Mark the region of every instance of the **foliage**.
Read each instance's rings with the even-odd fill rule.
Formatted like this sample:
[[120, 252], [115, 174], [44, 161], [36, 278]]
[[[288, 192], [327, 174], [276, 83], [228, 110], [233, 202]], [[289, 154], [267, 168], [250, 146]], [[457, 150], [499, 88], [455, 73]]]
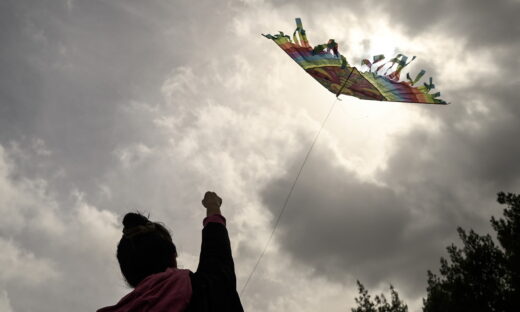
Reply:
[[425, 312], [473, 311], [520, 311], [520, 284], [519, 280], [520, 268], [520, 196], [515, 194], [498, 193], [498, 203], [506, 205], [503, 218], [499, 219], [492, 218], [491, 223], [497, 234], [499, 246], [494, 242], [490, 235], [481, 236], [471, 230], [467, 232], [459, 227], [458, 232], [463, 244], [461, 249], [452, 244], [448, 248], [449, 260], [441, 257], [440, 277], [428, 270], [428, 277], [427, 298], [423, 300]]
[[[476, 312], [484, 311], [499, 312], [515, 312], [520, 311], [520, 195], [500, 192], [496, 201], [505, 206], [502, 219], [491, 218], [491, 224], [496, 234], [498, 244], [492, 239], [491, 235], [480, 235], [472, 230], [468, 232], [459, 227], [457, 230], [463, 245], [459, 248], [453, 244], [447, 247], [449, 259], [441, 258], [441, 264], [438, 275], [428, 271], [427, 297], [423, 301], [423, 312], [463, 312], [467, 311]], [[359, 296], [355, 300], [358, 306], [350, 311], [355, 312], [407, 312], [408, 308], [400, 299], [394, 288], [390, 286], [392, 302], [388, 303], [383, 294], [372, 299], [362, 284], [358, 281]]]
[[368, 292], [361, 283], [357, 281], [359, 293], [359, 297], [355, 298], [358, 307], [350, 309], [353, 312], [408, 312], [407, 305], [401, 301], [397, 292], [392, 285], [390, 285], [391, 299], [389, 303], [384, 295], [385, 294], [376, 295], [372, 301], [371, 297]]

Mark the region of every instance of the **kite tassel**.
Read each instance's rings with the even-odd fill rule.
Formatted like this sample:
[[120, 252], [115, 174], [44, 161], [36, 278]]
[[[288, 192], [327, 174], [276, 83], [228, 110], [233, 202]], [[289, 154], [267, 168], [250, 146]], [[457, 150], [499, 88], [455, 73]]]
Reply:
[[298, 33], [300, 46], [306, 47], [310, 47], [308, 40], [306, 36], [306, 33], [303, 27], [303, 25], [301, 19], [302, 18], [296, 18], [295, 21], [296, 21], [297, 27], [295, 31], [293, 36], [295, 37], [296, 33]]
[[428, 92], [436, 87], [435, 86], [433, 83], [433, 79], [431, 76], [429, 79], [429, 83], [424, 83], [424, 87], [426, 88]]
[[372, 63], [367, 59], [363, 59], [361, 63], [361, 66], [367, 66], [369, 70], [370, 72], [372, 68]]
[[373, 62], [374, 64], [379, 62], [384, 59], [385, 59], [385, 58], [384, 54], [381, 54], [373, 56]]
[[417, 76], [412, 80], [409, 74], [407, 72], [407, 78], [409, 82], [412, 86], [416, 84], [423, 76], [426, 72], [425, 70], [421, 70]]
[[407, 59], [407, 57], [401, 54], [398, 54], [397, 56], [391, 59], [388, 63], [392, 63], [391, 64], [387, 69], [385, 72], [385, 75], [387, 75], [387, 72], [394, 67], [395, 64], [397, 64], [397, 69], [391, 74], [387, 76], [393, 75], [391, 76], [393, 76], [397, 75], [398, 77], [400, 71], [404, 66], [405, 63]]
[[346, 69], [346, 68], [348, 65], [348, 63], [346, 59], [343, 55], [340, 55], [341, 57], [342, 62], [341, 67], [342, 69]]

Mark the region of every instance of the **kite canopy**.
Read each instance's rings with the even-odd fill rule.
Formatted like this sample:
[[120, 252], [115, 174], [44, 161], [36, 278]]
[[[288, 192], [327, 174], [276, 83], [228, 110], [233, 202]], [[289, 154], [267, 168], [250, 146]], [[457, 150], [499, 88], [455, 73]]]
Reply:
[[384, 55], [375, 55], [372, 60], [364, 59], [360, 64], [369, 69], [364, 72], [359, 71], [356, 67], [350, 66], [345, 57], [338, 52], [338, 44], [331, 38], [327, 43], [313, 47], [309, 44], [300, 18], [296, 18], [297, 27], [292, 38], [282, 32], [275, 35], [263, 35], [267, 38], [271, 39], [310, 75], [326, 88], [337, 96], [343, 94], [367, 100], [420, 103], [429, 104], [448, 104], [439, 98], [441, 92], [429, 93], [435, 87], [430, 76], [428, 83], [418, 86], [416, 84], [426, 72], [422, 69], [413, 80], [407, 73], [407, 81], [400, 81], [400, 76], [402, 69], [415, 59], [415, 55], [408, 63], [408, 57], [400, 53], [386, 63], [381, 61], [385, 59]]

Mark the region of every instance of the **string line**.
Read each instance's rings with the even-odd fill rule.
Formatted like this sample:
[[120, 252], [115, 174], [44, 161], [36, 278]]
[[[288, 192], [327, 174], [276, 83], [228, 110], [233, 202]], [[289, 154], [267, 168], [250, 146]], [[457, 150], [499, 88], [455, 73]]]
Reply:
[[255, 264], [244, 285], [240, 293], [241, 297], [244, 292], [266, 251], [272, 239], [280, 221], [283, 214], [286, 208], [298, 180], [309, 157], [318, 139], [338, 100], [336, 97], [333, 103], [332, 103], [328, 112], [322, 123], [320, 128], [316, 134], [303, 160], [298, 172], [286, 197], [284, 203], [280, 212], [276, 220], [275, 224], [271, 233], [260, 255]]

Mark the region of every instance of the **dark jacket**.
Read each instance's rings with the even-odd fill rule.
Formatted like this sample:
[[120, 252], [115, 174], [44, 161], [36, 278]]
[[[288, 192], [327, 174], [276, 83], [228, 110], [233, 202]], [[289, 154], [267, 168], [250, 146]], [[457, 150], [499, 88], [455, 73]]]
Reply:
[[202, 241], [199, 265], [195, 273], [190, 273], [192, 288], [192, 297], [189, 305], [187, 311], [194, 312], [207, 312], [211, 311], [225, 312], [244, 311], [238, 294], [236, 290], [236, 279], [229, 237], [225, 225], [219, 223], [211, 222], [206, 225], [202, 231]]

